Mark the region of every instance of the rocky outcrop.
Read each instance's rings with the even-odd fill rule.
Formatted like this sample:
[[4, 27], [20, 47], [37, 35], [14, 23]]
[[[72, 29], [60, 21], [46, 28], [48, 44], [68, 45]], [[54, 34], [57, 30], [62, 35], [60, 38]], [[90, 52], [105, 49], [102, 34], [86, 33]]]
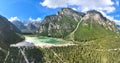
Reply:
[[112, 21], [111, 21], [105, 17], [99, 12], [95, 10], [90, 10], [90, 12], [89, 10], [83, 18], [84, 22], [84, 24], [88, 24], [85, 22], [89, 21], [93, 22], [92, 21], [97, 23], [101, 25], [105, 28], [115, 32], [118, 31], [116, 26], [114, 22]]

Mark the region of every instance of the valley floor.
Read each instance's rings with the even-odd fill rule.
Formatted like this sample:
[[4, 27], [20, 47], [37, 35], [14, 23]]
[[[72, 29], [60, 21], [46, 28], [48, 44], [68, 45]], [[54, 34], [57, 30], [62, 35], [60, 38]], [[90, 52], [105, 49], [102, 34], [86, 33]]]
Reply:
[[[41, 63], [119, 63], [120, 61], [120, 53], [119, 55], [120, 51], [120, 46], [118, 45], [120, 45], [119, 41], [120, 41], [119, 37], [113, 36], [107, 36], [103, 38], [98, 39], [89, 41], [87, 42], [79, 42], [73, 43], [71, 40], [71, 42], [60, 39], [48, 37], [43, 37], [29, 36], [25, 36], [26, 39], [25, 39], [24, 43], [20, 42], [16, 44], [12, 44], [11, 46], [13, 46], [20, 47], [18, 46], [25, 47], [32, 47], [30, 46], [34, 47], [35, 46], [37, 50], [37, 51], [38, 52], [36, 52], [32, 51], [33, 52], [35, 53], [33, 53], [29, 52], [30, 54], [35, 55], [36, 55], [35, 58], [36, 56], [35, 60], [40, 60], [37, 63], [42, 60], [44, 61]], [[29, 55], [27, 55], [28, 51], [31, 49], [26, 49], [26, 53], [25, 51], [23, 55], [24, 57], [25, 55], [29, 62], [31, 61], [31, 60]], [[40, 52], [41, 50], [42, 54], [36, 54]], [[21, 51], [24, 51], [24, 47], [23, 50]], [[38, 57], [39, 56], [41, 57]]]

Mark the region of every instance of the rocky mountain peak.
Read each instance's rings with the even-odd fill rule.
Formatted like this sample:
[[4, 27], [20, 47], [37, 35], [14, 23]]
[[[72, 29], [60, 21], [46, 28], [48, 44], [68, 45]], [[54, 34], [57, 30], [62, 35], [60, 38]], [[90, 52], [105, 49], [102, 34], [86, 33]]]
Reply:
[[95, 10], [92, 10], [88, 11], [84, 17], [85, 20], [89, 20], [100, 21], [106, 21], [106, 18], [99, 12]]
[[70, 8], [62, 8], [61, 12], [63, 12], [63, 14], [68, 14], [68, 15], [72, 13], [76, 13], [77, 12]]
[[117, 31], [117, 30], [116, 26], [114, 22], [110, 20], [105, 17], [99, 12], [95, 10], [90, 10], [90, 12], [89, 10], [83, 18], [85, 24], [87, 22], [92, 22], [102, 25], [103, 27], [112, 31]]
[[73, 11], [73, 9], [69, 8], [63, 8], [60, 10], [65, 11]]
[[76, 17], [79, 16], [83, 17], [85, 14], [81, 12], [78, 12], [70, 8], [62, 8], [62, 10], [58, 12], [58, 15], [63, 15], [68, 16], [72, 15]]
[[86, 14], [92, 14], [90, 13], [95, 14], [101, 14], [101, 13], [95, 10], [91, 10], [86, 12], [88, 13]]

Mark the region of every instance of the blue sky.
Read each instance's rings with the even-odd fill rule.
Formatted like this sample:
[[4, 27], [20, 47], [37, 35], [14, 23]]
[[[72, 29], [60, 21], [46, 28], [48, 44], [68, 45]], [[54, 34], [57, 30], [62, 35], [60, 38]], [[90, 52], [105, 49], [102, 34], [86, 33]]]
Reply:
[[28, 20], [30, 17], [34, 19], [37, 19], [38, 17], [42, 19], [47, 15], [53, 14], [57, 12], [58, 10], [51, 9], [46, 7], [42, 7], [44, 6], [40, 5], [40, 2], [42, 2], [42, 0], [0, 0], [0, 15], [2, 15], [8, 18], [8, 19], [12, 17], [16, 17], [20, 19], [21, 20]]
[[115, 20], [116, 22], [116, 23], [120, 24], [119, 22], [120, 18], [120, 4], [119, 6], [120, 1], [118, 0], [0, 0], [0, 15], [2, 15], [6, 17], [7, 18], [12, 21], [13, 20], [28, 21], [41, 21], [43, 20], [45, 16], [55, 14], [59, 11], [60, 11], [61, 8], [67, 7], [72, 8], [77, 11], [82, 12], [86, 12], [86, 11], [94, 9], [97, 10], [103, 14], [103, 15], [112, 20]]

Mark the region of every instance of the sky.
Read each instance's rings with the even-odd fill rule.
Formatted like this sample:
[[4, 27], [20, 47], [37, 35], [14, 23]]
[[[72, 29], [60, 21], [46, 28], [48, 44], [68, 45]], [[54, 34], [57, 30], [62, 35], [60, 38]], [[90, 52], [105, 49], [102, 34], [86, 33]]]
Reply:
[[50, 15], [55, 14], [59, 11], [62, 9], [60, 8], [66, 8], [68, 7], [79, 12], [84, 12], [84, 13], [88, 11], [89, 10], [93, 10], [93, 9], [98, 11], [100, 12], [106, 17], [111, 20], [113, 20], [118, 24], [120, 25], [120, 0], [0, 0], [0, 15], [4, 16], [11, 21], [19, 20], [20, 21], [39, 21], [41, 22], [45, 17], [46, 16]]

